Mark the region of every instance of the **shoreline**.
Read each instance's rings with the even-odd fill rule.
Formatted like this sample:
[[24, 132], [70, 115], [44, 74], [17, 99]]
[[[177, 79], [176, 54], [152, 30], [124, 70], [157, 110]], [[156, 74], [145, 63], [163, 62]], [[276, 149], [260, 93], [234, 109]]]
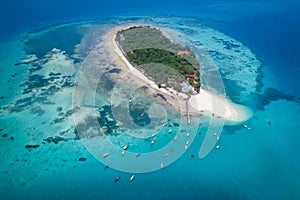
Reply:
[[180, 93], [170, 88], [166, 89], [162, 88], [159, 88], [155, 82], [151, 80], [145, 75], [133, 66], [127, 59], [118, 45], [115, 39], [117, 32], [134, 26], [145, 25], [143, 24], [130, 24], [116, 27], [111, 31], [107, 34], [109, 41], [108, 43], [110, 46], [126, 65], [131, 73], [136, 77], [144, 81], [150, 85], [154, 89], [165, 94], [173, 96], [175, 93], [178, 98], [182, 98], [182, 100], [188, 100], [188, 103], [193, 110], [199, 113], [205, 111], [207, 111], [219, 117], [224, 118], [226, 124], [231, 125], [238, 124], [246, 121], [251, 118], [252, 114], [251, 110], [245, 106], [234, 103], [222, 96], [213, 94], [207, 91], [200, 87], [200, 93], [196, 95], [192, 95], [188, 98], [188, 94]]

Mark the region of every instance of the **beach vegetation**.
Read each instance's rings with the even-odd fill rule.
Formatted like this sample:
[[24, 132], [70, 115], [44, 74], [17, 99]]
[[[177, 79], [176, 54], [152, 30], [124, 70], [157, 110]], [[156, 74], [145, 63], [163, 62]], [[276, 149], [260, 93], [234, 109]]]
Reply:
[[124, 55], [132, 65], [141, 71], [149, 78], [158, 84], [158, 86], [165, 85], [174, 89], [177, 91], [182, 91], [181, 82], [188, 82], [190, 86], [194, 87], [194, 91], [199, 92], [201, 86], [199, 69], [200, 65], [196, 58], [195, 54], [187, 47], [173, 42], [162, 33], [159, 29], [148, 26], [134, 26], [125, 30], [119, 31], [116, 37], [116, 41], [121, 50]]

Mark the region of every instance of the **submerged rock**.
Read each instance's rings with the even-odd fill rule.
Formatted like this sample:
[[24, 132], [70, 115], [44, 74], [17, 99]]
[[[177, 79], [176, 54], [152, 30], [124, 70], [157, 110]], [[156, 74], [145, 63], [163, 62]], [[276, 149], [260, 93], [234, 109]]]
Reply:
[[57, 144], [62, 141], [66, 141], [68, 140], [60, 136], [57, 136], [53, 137], [48, 137], [45, 139], [43, 140], [49, 143], [53, 142], [53, 143]]

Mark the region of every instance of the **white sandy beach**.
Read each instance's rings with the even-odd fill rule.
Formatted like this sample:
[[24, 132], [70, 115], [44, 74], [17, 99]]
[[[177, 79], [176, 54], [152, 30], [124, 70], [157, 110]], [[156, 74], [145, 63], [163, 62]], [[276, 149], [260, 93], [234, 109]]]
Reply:
[[213, 113], [217, 116], [223, 117], [228, 123], [237, 123], [245, 121], [249, 119], [252, 115], [252, 114], [251, 110], [246, 107], [242, 105], [236, 104], [232, 102], [224, 97], [215, 95], [201, 88], [199, 94], [191, 96], [191, 97], [189, 101], [192, 107], [197, 110], [202, 111], [207, 111]]
[[[207, 111], [214, 114], [216, 116], [223, 117], [227, 124], [234, 124], [243, 122], [249, 119], [252, 115], [251, 110], [244, 106], [236, 104], [225, 98], [225, 96], [216, 95], [201, 88], [200, 93], [196, 95], [192, 95], [190, 99], [189, 98], [189, 103], [194, 110], [199, 111]], [[126, 26], [121, 26], [117, 27], [112, 31], [108, 35], [108, 36], [112, 43], [111, 43], [116, 54], [125, 62], [131, 73], [141, 79], [147, 83], [152, 87], [164, 93], [171, 94], [168, 90], [162, 88], [158, 88], [157, 84], [144, 75], [144, 74], [134, 67], [130, 63], [123, 54], [116, 43], [115, 38], [118, 31], [126, 29], [134, 25], [130, 25]], [[185, 97], [185, 94], [180, 95]]]

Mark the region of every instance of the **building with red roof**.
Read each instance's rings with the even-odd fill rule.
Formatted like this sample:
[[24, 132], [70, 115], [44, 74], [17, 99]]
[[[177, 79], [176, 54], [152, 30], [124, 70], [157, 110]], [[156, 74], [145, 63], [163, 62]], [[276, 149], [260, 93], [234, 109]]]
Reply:
[[185, 74], [185, 77], [188, 78], [195, 78], [195, 75], [193, 74]]

